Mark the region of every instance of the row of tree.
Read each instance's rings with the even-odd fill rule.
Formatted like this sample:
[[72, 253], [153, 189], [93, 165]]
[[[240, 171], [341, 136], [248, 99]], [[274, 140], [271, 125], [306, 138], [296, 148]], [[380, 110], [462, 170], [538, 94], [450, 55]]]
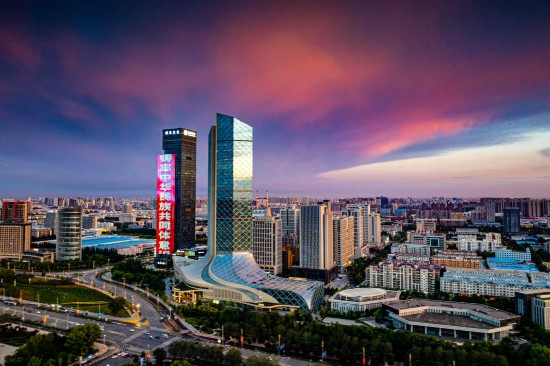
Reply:
[[148, 287], [151, 292], [158, 294], [164, 294], [165, 290], [165, 284], [164, 279], [167, 275], [163, 272], [155, 271], [146, 268], [140, 260], [131, 258], [117, 264], [113, 266], [111, 273], [114, 280], [131, 284], [137, 284], [139, 287], [144, 288]]
[[451, 365], [454, 359], [456, 365], [517, 365], [521, 364], [531, 366], [546, 365], [540, 355], [550, 352], [546, 338], [541, 338], [541, 343], [519, 346], [508, 338], [497, 345], [482, 342], [473, 344], [467, 343], [461, 346], [454, 343], [431, 337], [404, 332], [360, 326], [346, 326], [338, 324], [326, 325], [312, 318], [310, 314], [295, 312], [284, 316], [277, 313], [260, 313], [232, 308], [224, 308], [202, 304], [179, 306], [176, 312], [189, 318], [197, 325], [212, 329], [224, 329], [225, 339], [239, 338], [242, 329], [246, 343], [258, 343], [275, 352], [279, 346], [279, 335], [281, 340], [282, 350], [288, 355], [294, 355], [307, 358], [320, 358], [323, 350], [327, 353], [327, 357], [337, 362], [354, 364], [361, 360], [363, 348], [367, 357], [374, 365], [386, 362], [391, 363], [396, 361], [408, 362], [411, 357], [413, 364], [432, 365]]

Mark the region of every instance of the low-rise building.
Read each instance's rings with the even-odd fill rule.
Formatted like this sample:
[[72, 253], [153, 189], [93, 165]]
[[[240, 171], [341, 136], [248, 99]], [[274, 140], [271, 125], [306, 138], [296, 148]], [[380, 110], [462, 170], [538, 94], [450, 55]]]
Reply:
[[494, 252], [498, 249], [502, 249], [501, 236], [497, 233], [486, 233], [481, 237], [474, 235], [467, 234], [465, 235], [458, 235], [458, 250], [472, 251], [489, 252]]
[[394, 291], [375, 288], [355, 288], [341, 291], [337, 293], [330, 298], [331, 309], [345, 313], [350, 311], [361, 312], [368, 310], [372, 310], [381, 307], [383, 303], [391, 301], [399, 300], [400, 291]]
[[417, 244], [422, 244], [429, 245], [431, 249], [442, 250], [446, 250], [446, 235], [442, 233], [422, 232], [407, 232], [407, 242]]
[[368, 287], [379, 287], [424, 292], [436, 292], [436, 283], [440, 276], [440, 266], [429, 264], [430, 265], [403, 263], [398, 261], [385, 261], [375, 265], [368, 266], [365, 271], [365, 282]]
[[478, 269], [481, 268], [482, 257], [478, 256], [476, 252], [470, 251], [447, 250], [445, 251], [439, 251], [436, 255], [432, 256], [432, 262], [449, 268], [474, 268]]
[[497, 249], [495, 252], [495, 257], [497, 258], [501, 258], [514, 259], [520, 261], [531, 261], [531, 253], [528, 248], [527, 250], [523, 252], [519, 252], [508, 249]]
[[426, 244], [419, 244], [405, 243], [400, 244], [393, 244], [391, 247], [391, 253], [414, 254], [425, 256], [430, 256], [430, 246]]
[[440, 291], [456, 294], [476, 295], [504, 297], [514, 297], [516, 292], [534, 289], [541, 289], [550, 288], [550, 278], [535, 272], [496, 270], [488, 270], [460, 268], [453, 268], [446, 271], [440, 279]]
[[384, 313], [397, 329], [404, 330], [415, 333], [447, 338], [475, 341], [498, 341], [508, 336], [520, 319], [518, 315], [503, 311], [479, 304], [421, 299], [410, 299], [383, 304]]

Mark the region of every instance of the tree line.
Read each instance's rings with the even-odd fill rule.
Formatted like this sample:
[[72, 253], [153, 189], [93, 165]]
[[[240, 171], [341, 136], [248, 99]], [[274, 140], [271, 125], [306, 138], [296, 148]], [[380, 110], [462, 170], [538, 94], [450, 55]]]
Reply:
[[286, 355], [320, 360], [323, 349], [331, 361], [343, 364], [358, 364], [362, 357], [363, 347], [367, 358], [375, 365], [396, 362], [408, 362], [410, 357], [414, 365], [440, 366], [452, 364], [474, 366], [492, 366], [521, 365], [529, 366], [550, 365], [543, 355], [550, 354], [548, 343], [541, 343], [548, 338], [542, 338], [540, 343], [519, 345], [507, 338], [497, 345], [486, 342], [472, 343], [466, 342], [463, 346], [440, 339], [405, 332], [361, 326], [346, 326], [338, 324], [326, 325], [314, 319], [310, 314], [299, 311], [284, 315], [275, 312], [263, 313], [253, 312], [249, 310], [209, 305], [198, 303], [194, 305], [182, 305], [177, 308], [177, 313], [196, 325], [204, 331], [215, 330], [220, 335], [223, 326], [225, 340], [239, 339], [242, 328], [245, 344], [258, 344], [275, 353], [279, 347], [278, 338], [280, 334], [282, 350]]

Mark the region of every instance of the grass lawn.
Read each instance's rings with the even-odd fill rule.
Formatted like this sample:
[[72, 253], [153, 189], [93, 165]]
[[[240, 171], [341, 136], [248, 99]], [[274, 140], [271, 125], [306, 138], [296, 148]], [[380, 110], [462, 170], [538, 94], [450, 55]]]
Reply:
[[[104, 315], [112, 315], [107, 305], [111, 298], [105, 294], [89, 288], [73, 284], [69, 285], [56, 285], [54, 280], [48, 280], [46, 285], [41, 280], [41, 284], [36, 284], [31, 281], [31, 285], [18, 283], [17, 286], [22, 292], [23, 299], [33, 301], [38, 301], [38, 294], [40, 303], [49, 304], [58, 304], [65, 307], [77, 309], [77, 307], [82, 311], [99, 312], [99, 308]], [[115, 315], [124, 317], [128, 316], [127, 311], [122, 314], [115, 314]]]

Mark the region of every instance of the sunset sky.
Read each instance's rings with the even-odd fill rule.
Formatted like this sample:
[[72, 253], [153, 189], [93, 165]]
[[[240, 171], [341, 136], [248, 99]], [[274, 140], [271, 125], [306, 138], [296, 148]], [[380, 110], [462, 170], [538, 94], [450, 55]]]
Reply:
[[183, 127], [198, 130], [197, 194], [205, 197], [207, 181], [207, 135], [217, 112], [232, 115], [254, 127], [254, 188], [275, 195], [305, 195], [321, 197], [384, 196], [397, 197], [456, 196], [470, 197], [489, 196], [550, 197], [550, 2], [546, 1], [330, 1], [144, 1], [3, 1], [0, 10], [0, 198], [48, 195], [154, 197], [156, 155], [161, 153], [162, 128]]

